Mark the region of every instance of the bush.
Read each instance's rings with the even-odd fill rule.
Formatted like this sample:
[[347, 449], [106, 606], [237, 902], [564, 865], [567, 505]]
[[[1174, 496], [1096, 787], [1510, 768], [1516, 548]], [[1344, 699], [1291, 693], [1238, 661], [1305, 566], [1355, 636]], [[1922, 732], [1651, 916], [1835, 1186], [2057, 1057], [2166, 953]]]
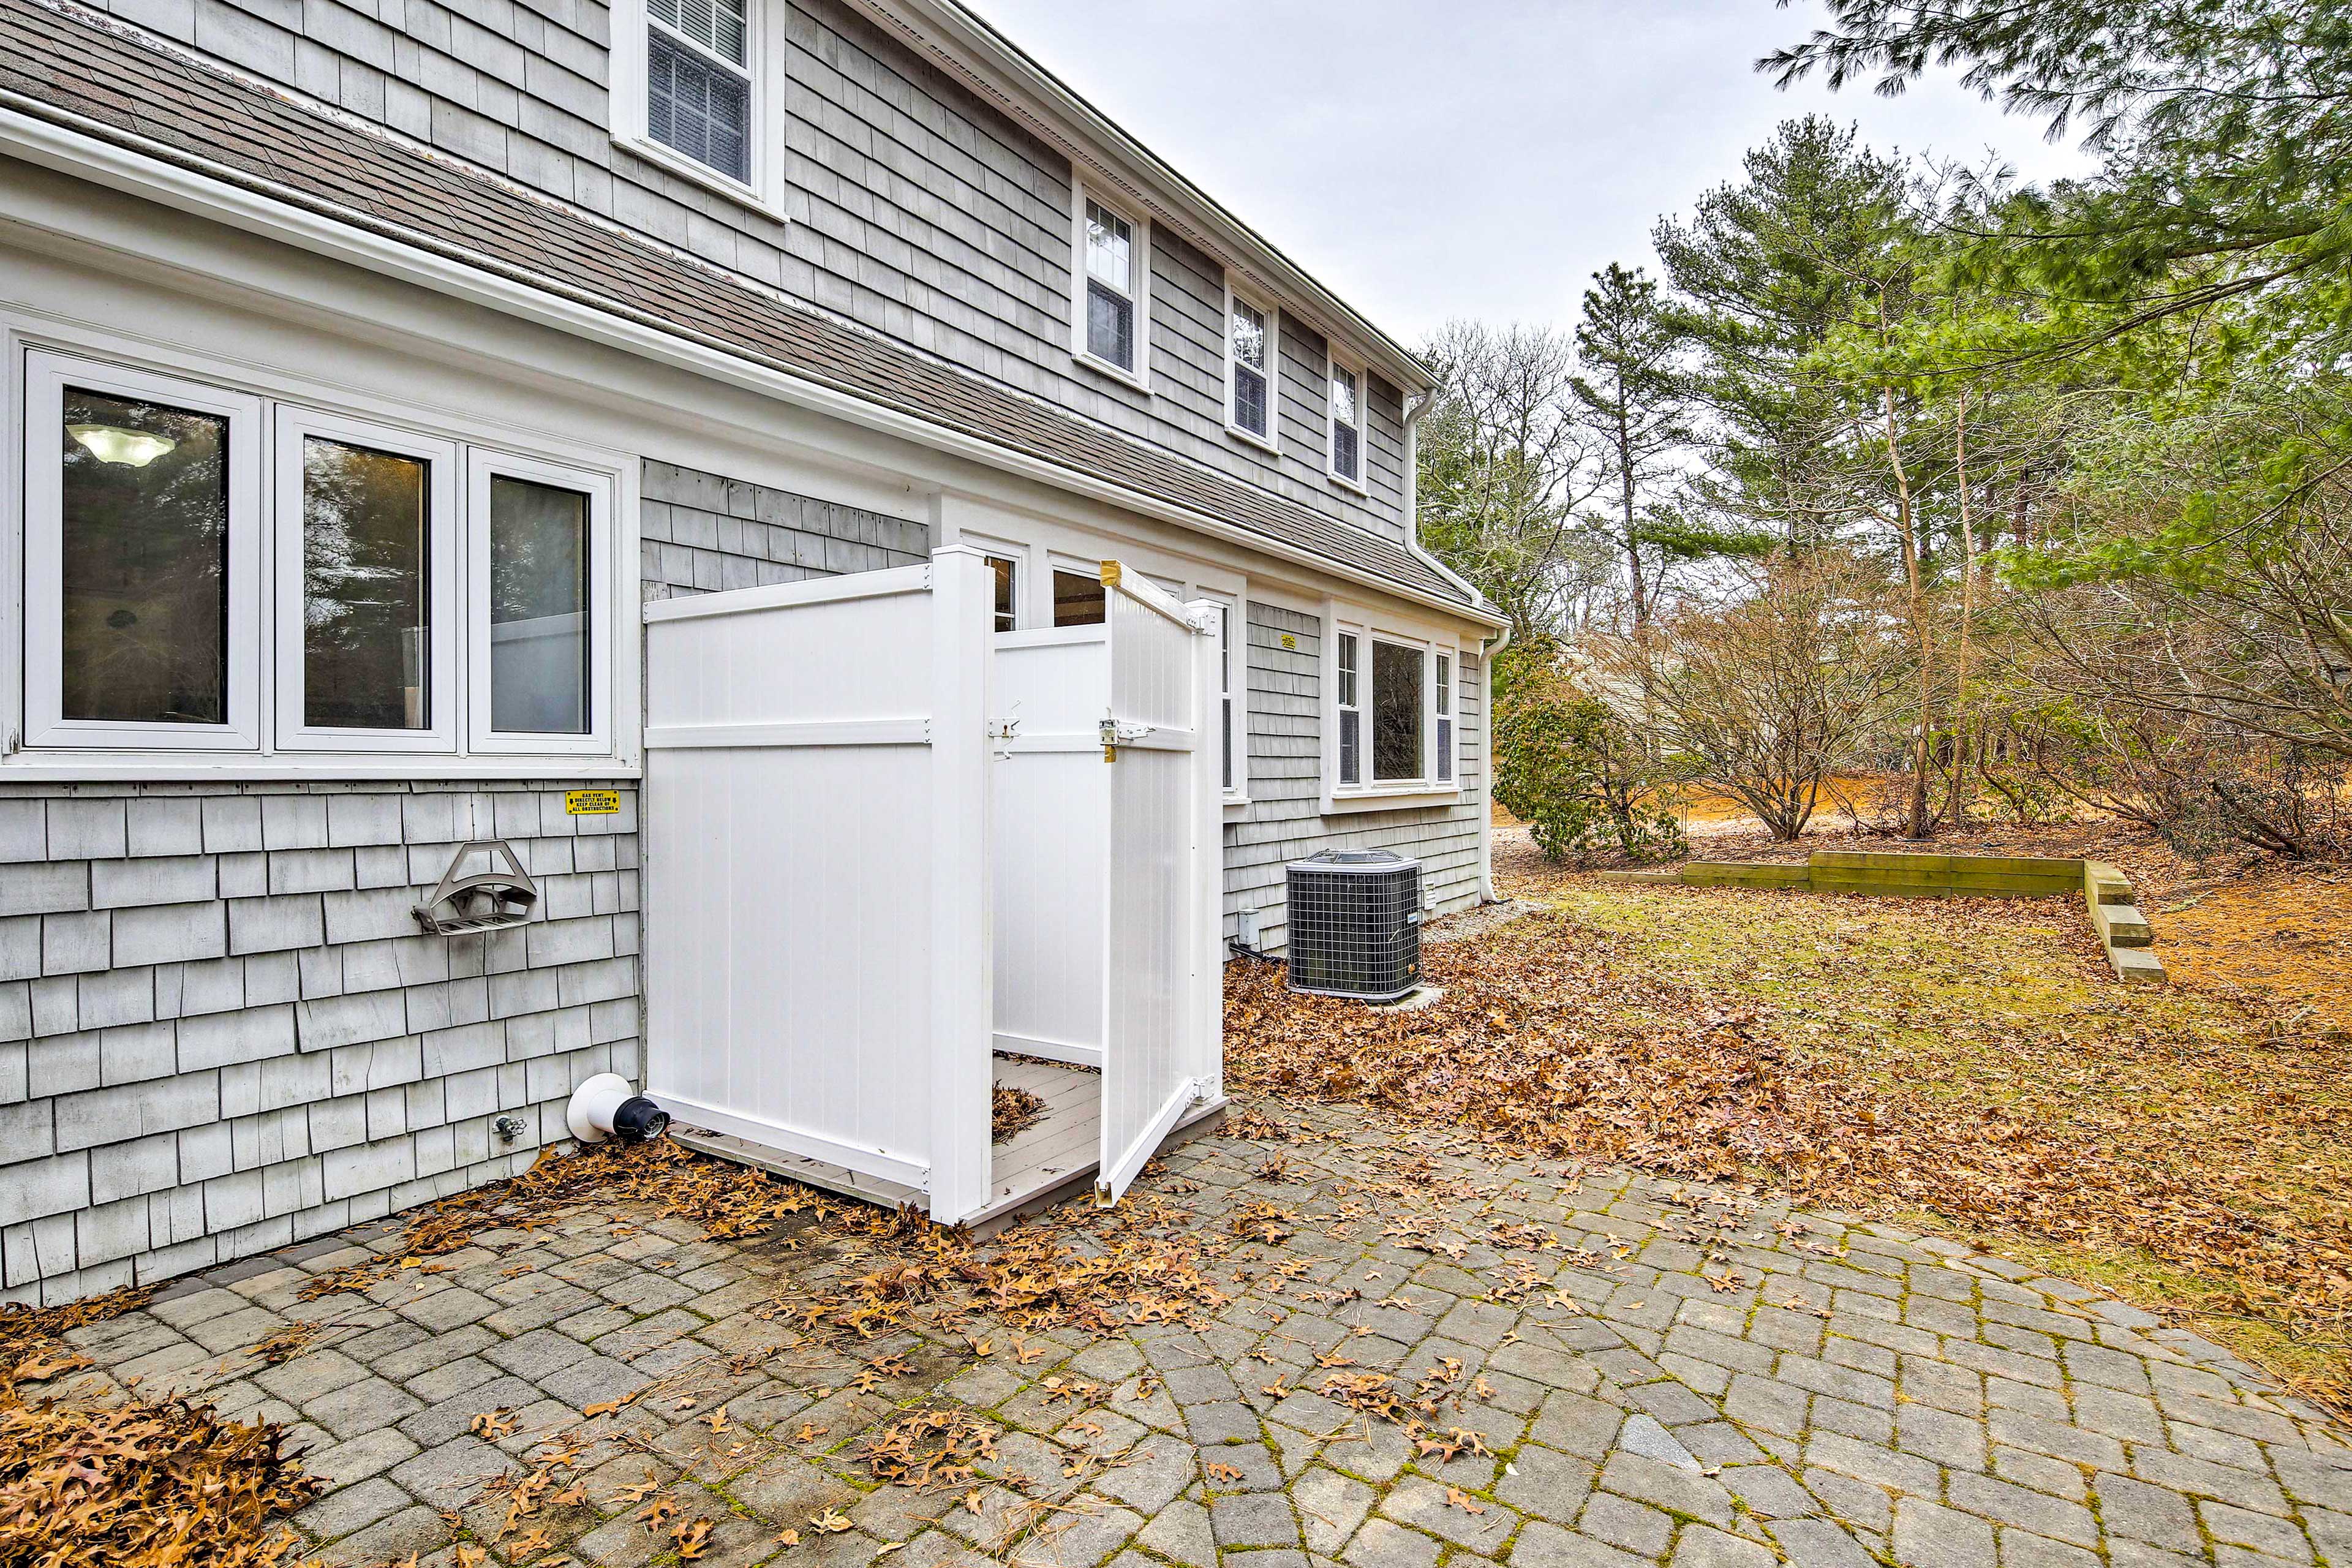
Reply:
[[1576, 689], [1544, 649], [1514, 660], [1507, 654], [1497, 667], [1494, 732], [1496, 799], [1528, 826], [1537, 848], [1549, 861], [1582, 861], [1610, 853], [1636, 862], [1677, 858], [1687, 853], [1681, 825], [1657, 804], [1658, 774], [1622, 717], [1595, 697]]

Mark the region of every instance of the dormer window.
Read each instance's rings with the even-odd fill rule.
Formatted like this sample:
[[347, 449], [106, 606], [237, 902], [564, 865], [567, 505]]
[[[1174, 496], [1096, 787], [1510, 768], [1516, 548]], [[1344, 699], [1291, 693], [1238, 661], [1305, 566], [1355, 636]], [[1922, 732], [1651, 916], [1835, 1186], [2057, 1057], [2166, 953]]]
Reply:
[[1081, 185], [1075, 188], [1074, 271], [1078, 284], [1075, 292], [1074, 347], [1082, 362], [1140, 385], [1145, 384], [1148, 358], [1148, 229], [1139, 219]]

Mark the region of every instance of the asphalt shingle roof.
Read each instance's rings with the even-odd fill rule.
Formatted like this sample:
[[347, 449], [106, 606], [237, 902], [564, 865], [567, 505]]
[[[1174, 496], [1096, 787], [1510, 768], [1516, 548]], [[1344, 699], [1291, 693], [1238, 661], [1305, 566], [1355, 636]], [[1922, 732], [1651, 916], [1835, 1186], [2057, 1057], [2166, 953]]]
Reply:
[[260, 194], [810, 380], [1076, 474], [1099, 477], [1427, 595], [1466, 604], [1463, 592], [1413, 552], [1334, 519], [807, 310], [572, 210], [77, 14], [26, 0], [0, 0], [0, 96], [36, 114], [200, 172], [222, 174]]

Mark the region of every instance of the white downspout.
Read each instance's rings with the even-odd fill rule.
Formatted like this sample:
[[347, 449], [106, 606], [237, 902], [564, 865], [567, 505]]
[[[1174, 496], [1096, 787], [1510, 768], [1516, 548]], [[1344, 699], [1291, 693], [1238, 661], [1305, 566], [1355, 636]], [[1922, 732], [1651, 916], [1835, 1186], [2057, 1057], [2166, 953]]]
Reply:
[[[1481, 641], [1482, 699], [1480, 715], [1484, 742], [1478, 824], [1478, 886], [1481, 903], [1501, 902], [1494, 879], [1491, 851], [1495, 746], [1493, 729], [1492, 659], [1511, 644], [1512, 629], [1507, 622], [1497, 637]], [[1434, 393], [1407, 403], [1404, 420], [1404, 479], [1406, 543], [1409, 551], [1483, 605], [1485, 601], [1475, 586], [1422, 547], [1418, 538], [1418, 426], [1433, 403]]]
[[1481, 902], [1489, 904], [1503, 901], [1495, 883], [1492, 861], [1492, 847], [1496, 746], [1494, 732], [1492, 663], [1495, 657], [1510, 645], [1513, 631], [1507, 626], [1496, 638], [1482, 643], [1481, 661], [1482, 690], [1481, 723], [1484, 739], [1480, 810], [1478, 819], [1478, 862]]

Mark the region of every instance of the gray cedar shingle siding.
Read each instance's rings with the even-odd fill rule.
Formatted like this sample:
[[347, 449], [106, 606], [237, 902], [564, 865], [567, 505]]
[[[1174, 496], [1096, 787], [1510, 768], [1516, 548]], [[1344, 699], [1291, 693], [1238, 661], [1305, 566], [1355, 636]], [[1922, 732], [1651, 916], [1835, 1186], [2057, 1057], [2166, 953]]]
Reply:
[[1369, 502], [1326, 481], [1321, 356], [1285, 368], [1286, 395], [1302, 410], [1279, 458], [1223, 434], [1222, 268], [1165, 230], [1153, 234], [1153, 398], [1081, 369], [1070, 355], [1070, 168], [1066, 159], [835, 0], [793, 0], [785, 10], [788, 81], [782, 83], [790, 224], [661, 170], [610, 139], [607, 81], [610, 14], [590, 0], [530, 8], [512, 0], [469, 0], [462, 15], [424, 0], [382, 9], [342, 0], [89, 0], [98, 8], [625, 226], [957, 365], [1083, 415], [1142, 443], [1396, 541], [1403, 538], [1400, 414], [1375, 409]]
[[[639, 1072], [637, 793], [622, 783], [620, 816], [568, 817], [562, 786], [398, 784], [11, 787], [0, 798], [0, 1287], [5, 1300], [64, 1300], [266, 1249], [516, 1172], [562, 1132], [562, 1103], [586, 1075]], [[425, 937], [410, 918], [465, 837], [497, 835], [513, 842], [542, 889], [541, 913], [527, 926], [482, 937]], [[526, 1129], [511, 1145], [494, 1137], [492, 1120], [520, 1114]]]
[[[26, 0], [0, 0], [0, 90], [21, 94], [36, 109], [83, 117], [147, 151], [217, 164], [275, 198], [314, 207], [477, 267], [587, 297], [596, 307], [667, 331], [723, 344], [730, 351], [1087, 477], [1110, 479], [1440, 598], [1463, 602], [1459, 588], [1407, 550], [1297, 498], [1286, 498], [1109, 427], [834, 322], [719, 272], [605, 229], [572, 212], [181, 60]], [[1129, 390], [1117, 395], [1131, 405], [1150, 402]]]
[[[1454, 805], [1324, 816], [1320, 808], [1322, 622], [1316, 616], [1254, 601], [1247, 609], [1251, 802], [1243, 820], [1224, 826], [1226, 935], [1235, 935], [1238, 912], [1258, 910], [1260, 950], [1279, 953], [1285, 950], [1284, 865], [1326, 847], [1382, 847], [1416, 858], [1423, 863], [1424, 889], [1436, 894], [1441, 913], [1467, 908], [1479, 897], [1478, 816], [1486, 808], [1482, 668], [1475, 654], [1464, 652], [1457, 673], [1457, 722], [1461, 727], [1458, 763], [1465, 797]], [[1295, 650], [1280, 645], [1286, 634], [1296, 641]]]
[[640, 519], [643, 591], [647, 601], [688, 594], [735, 589], [918, 563], [928, 558], [931, 545], [928, 525], [648, 459], [642, 468]]
[[[564, 1132], [562, 1104], [580, 1079], [604, 1070], [641, 1076], [636, 785], [623, 783], [620, 817], [568, 817], [562, 784], [37, 787], [0, 784], [0, 1300], [66, 1300], [264, 1250], [514, 1173]], [[651, 460], [642, 466], [644, 593], [647, 598], [911, 563], [928, 556], [927, 525]], [[541, 884], [541, 911], [524, 926], [482, 938], [425, 937], [411, 918], [461, 840], [505, 837]], [[493, 1138], [489, 1123], [502, 1114], [522, 1115], [527, 1130], [510, 1145]]]

